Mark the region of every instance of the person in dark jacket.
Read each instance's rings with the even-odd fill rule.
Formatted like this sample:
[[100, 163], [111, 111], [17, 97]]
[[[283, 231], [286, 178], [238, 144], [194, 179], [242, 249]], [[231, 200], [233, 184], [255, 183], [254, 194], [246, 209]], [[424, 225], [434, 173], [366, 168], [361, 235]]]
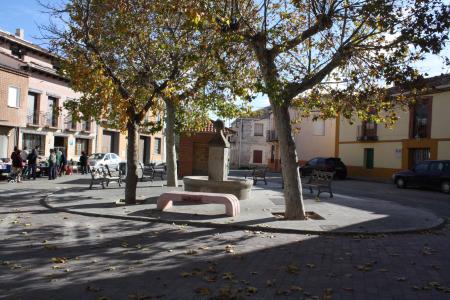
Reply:
[[21, 156], [21, 152], [16, 145], [14, 148], [14, 150], [11, 155], [12, 165], [12, 170], [15, 175], [16, 175], [17, 181], [19, 183], [21, 182], [21, 178], [23, 169], [24, 162]]
[[51, 148], [50, 153], [48, 160], [48, 166], [49, 180], [55, 180], [56, 178], [56, 173], [57, 165], [56, 158], [56, 154], [54, 149], [52, 149]]
[[87, 168], [88, 158], [85, 152], [83, 150], [81, 154], [79, 161], [80, 160], [81, 173], [83, 174], [87, 174], [88, 173]]
[[62, 152], [61, 155], [60, 159], [60, 163], [59, 170], [60, 168], [59, 175], [60, 176], [61, 176], [66, 173], [67, 160], [66, 156], [64, 152]]
[[38, 155], [38, 146], [36, 146], [31, 152], [28, 156], [28, 165], [31, 172], [29, 173], [28, 178], [29, 180], [32, 176], [34, 181], [36, 178], [36, 167]]

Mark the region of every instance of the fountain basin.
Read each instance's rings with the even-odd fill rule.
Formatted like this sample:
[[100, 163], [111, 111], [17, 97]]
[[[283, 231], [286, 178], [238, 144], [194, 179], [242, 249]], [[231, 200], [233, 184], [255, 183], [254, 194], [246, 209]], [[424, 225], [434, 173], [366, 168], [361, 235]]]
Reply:
[[224, 181], [219, 181], [209, 180], [207, 176], [187, 176], [183, 178], [184, 186], [184, 191], [199, 192], [222, 193], [226, 193], [235, 195], [239, 200], [245, 200], [250, 198], [250, 194], [253, 183], [253, 179], [245, 179], [237, 177], [228, 177], [228, 179]]

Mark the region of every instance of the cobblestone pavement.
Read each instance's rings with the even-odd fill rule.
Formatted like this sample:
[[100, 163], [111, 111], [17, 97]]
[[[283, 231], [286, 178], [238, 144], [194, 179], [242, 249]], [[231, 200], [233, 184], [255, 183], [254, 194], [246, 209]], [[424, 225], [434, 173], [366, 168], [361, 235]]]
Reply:
[[398, 235], [332, 237], [240, 231], [232, 231], [86, 217], [49, 211], [39, 204], [40, 197], [54, 187], [43, 181], [18, 185], [13, 189], [0, 187], [0, 299], [421, 299], [450, 299], [450, 262], [448, 258], [450, 227], [427, 233]]

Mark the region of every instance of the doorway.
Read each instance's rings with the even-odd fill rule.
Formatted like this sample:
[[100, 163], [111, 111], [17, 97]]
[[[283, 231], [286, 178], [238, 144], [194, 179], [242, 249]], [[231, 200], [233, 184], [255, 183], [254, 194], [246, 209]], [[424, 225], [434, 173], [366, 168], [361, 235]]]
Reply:
[[56, 150], [59, 150], [65, 154], [67, 158], [67, 137], [57, 136], [55, 136], [54, 139], [54, 147], [52, 147]]
[[416, 165], [420, 162], [425, 160], [429, 160], [430, 158], [431, 153], [430, 148], [411, 148], [413, 149], [409, 149], [409, 161], [408, 165], [410, 169]]
[[141, 136], [139, 140], [139, 161], [143, 163], [144, 164], [149, 164], [150, 162], [150, 137], [142, 136]]

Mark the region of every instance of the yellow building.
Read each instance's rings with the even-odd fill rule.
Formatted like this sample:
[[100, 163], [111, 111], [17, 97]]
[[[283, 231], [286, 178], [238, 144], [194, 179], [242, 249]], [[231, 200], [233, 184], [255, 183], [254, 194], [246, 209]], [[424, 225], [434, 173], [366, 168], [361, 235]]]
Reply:
[[402, 169], [410, 168], [420, 161], [428, 159], [450, 159], [450, 74], [447, 74], [426, 79], [427, 92], [407, 111], [398, 111], [399, 119], [393, 128], [387, 128], [382, 124], [375, 124], [371, 122], [357, 122], [351, 126], [345, 118], [337, 121], [338, 126], [336, 140], [336, 155], [340, 157], [347, 166], [349, 176], [386, 180], [391, 178], [392, 174]]

